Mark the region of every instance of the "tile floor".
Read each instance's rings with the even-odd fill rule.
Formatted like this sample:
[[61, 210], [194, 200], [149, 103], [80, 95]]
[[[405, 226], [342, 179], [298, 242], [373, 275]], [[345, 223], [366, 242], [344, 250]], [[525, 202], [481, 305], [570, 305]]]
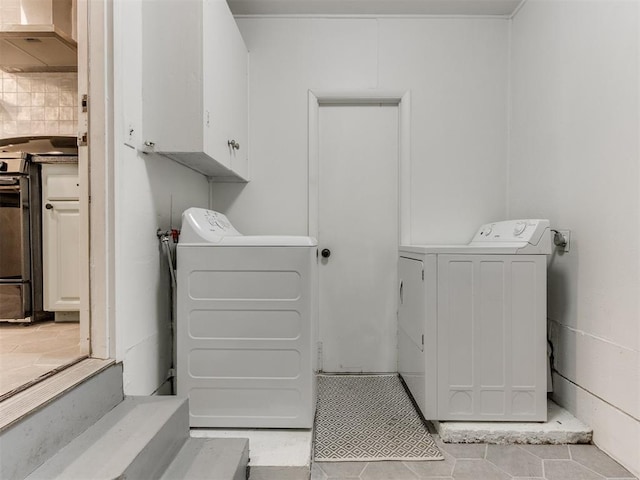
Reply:
[[57, 368], [75, 361], [80, 358], [79, 333], [79, 323], [56, 323], [52, 321], [25, 325], [13, 323], [0, 323], [0, 396], [5, 394], [48, 373]]
[[593, 445], [498, 445], [476, 444], [445, 444], [434, 434], [437, 443], [445, 457], [445, 461], [406, 462], [317, 462], [312, 465], [311, 480], [347, 479], [378, 480], [386, 479], [395, 480], [434, 479], [445, 480], [543, 480], [620, 480], [636, 479], [633, 475]]

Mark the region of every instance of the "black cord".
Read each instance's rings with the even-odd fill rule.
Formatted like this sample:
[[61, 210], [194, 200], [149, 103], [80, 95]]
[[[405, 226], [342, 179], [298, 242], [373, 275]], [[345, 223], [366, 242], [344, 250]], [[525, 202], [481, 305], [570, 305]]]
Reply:
[[567, 242], [563, 234], [557, 230], [553, 229], [550, 231], [554, 233], [553, 241], [555, 246], [564, 248], [567, 244]]

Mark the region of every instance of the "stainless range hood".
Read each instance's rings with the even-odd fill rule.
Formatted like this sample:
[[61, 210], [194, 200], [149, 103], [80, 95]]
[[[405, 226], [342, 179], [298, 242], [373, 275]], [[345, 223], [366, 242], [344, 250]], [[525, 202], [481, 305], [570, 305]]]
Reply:
[[76, 17], [75, 10], [75, 0], [0, 0], [2, 19], [0, 26], [0, 68], [10, 72], [77, 71], [77, 43], [74, 38]]

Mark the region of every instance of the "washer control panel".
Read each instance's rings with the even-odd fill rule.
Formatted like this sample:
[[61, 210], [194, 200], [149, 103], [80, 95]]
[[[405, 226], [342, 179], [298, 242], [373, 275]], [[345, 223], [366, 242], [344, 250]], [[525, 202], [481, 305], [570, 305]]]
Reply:
[[180, 243], [219, 243], [224, 236], [237, 236], [241, 235], [232, 225], [228, 219], [224, 214], [214, 211], [201, 208], [197, 208], [193, 207], [186, 210], [182, 216], [182, 226], [180, 236]]
[[471, 243], [500, 242], [526, 242], [533, 245], [537, 245], [545, 232], [549, 229], [549, 221], [545, 219], [521, 219], [517, 220], [510, 220], [490, 223], [481, 226], [473, 237]]
[[236, 235], [239, 233], [235, 229], [231, 224], [228, 219], [225, 215], [215, 211], [209, 210], [205, 210], [201, 212], [204, 219], [208, 225], [206, 228], [210, 231], [217, 232], [222, 235], [231, 233]]

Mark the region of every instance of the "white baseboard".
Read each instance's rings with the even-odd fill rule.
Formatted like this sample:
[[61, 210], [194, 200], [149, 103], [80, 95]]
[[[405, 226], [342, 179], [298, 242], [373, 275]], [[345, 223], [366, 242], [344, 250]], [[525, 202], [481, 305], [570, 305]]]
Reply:
[[553, 378], [554, 392], [553, 397], [555, 401], [593, 429], [593, 443], [621, 464], [636, 476], [640, 478], [640, 429], [640, 422], [554, 372]]

